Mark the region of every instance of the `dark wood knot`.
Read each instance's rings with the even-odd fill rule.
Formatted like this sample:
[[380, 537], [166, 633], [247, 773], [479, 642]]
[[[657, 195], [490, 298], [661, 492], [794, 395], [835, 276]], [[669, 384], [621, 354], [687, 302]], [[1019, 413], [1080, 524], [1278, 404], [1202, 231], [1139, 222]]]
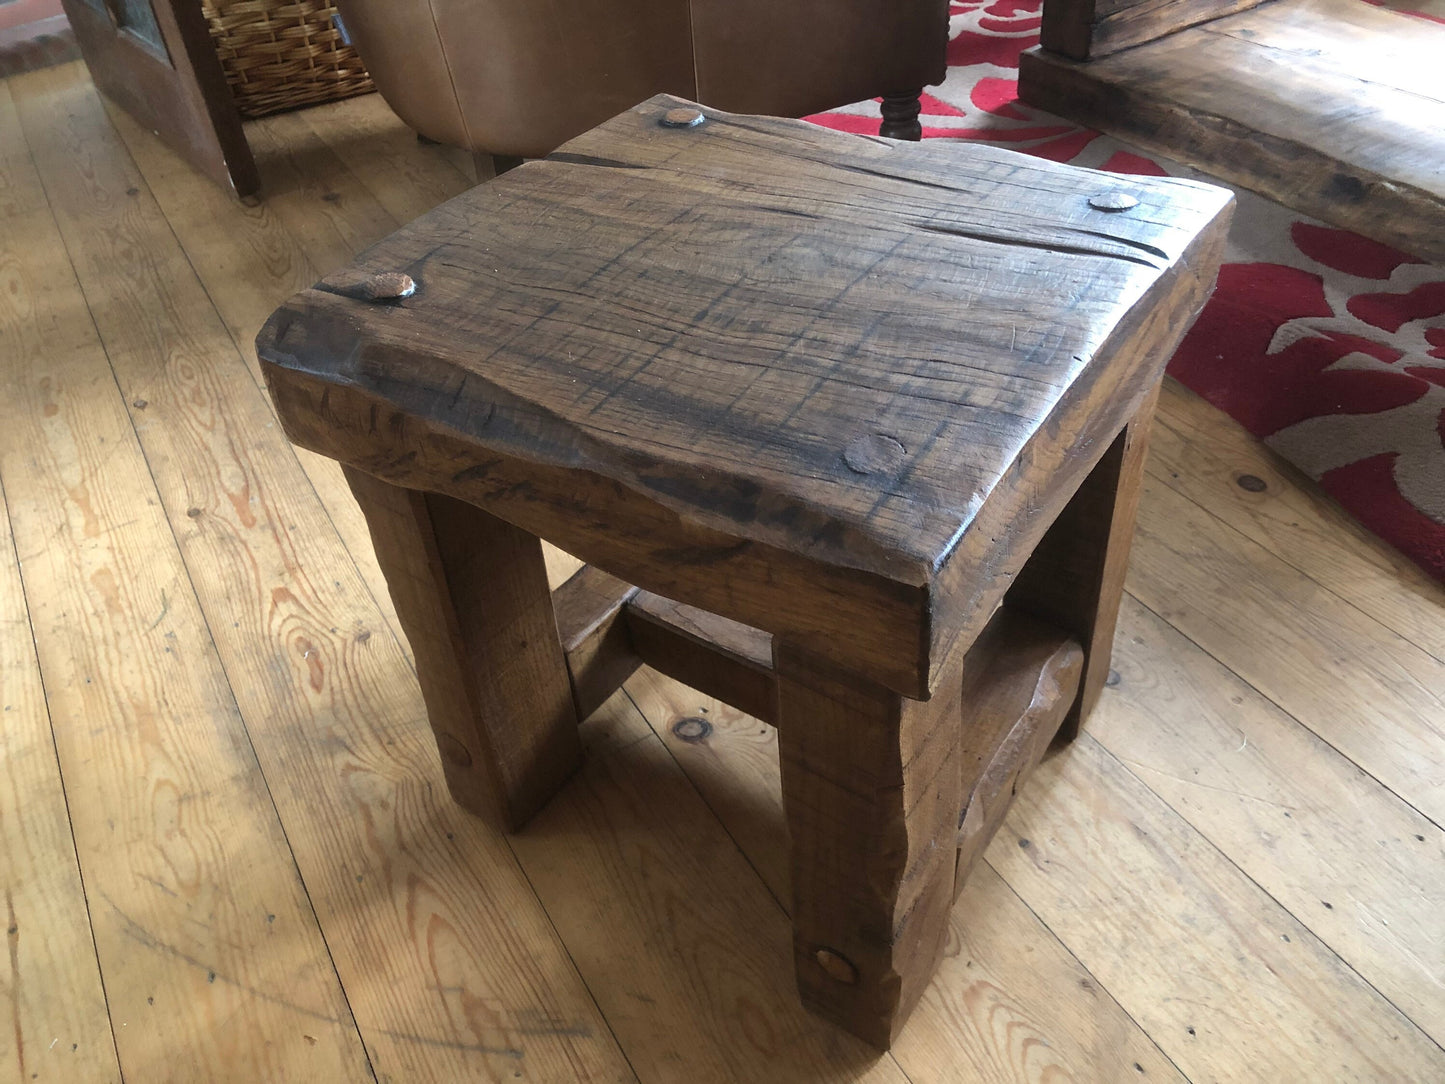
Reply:
[[409, 275], [401, 272], [381, 272], [355, 275], [328, 284], [339, 294], [358, 300], [369, 301], [393, 300], [412, 296], [416, 290], [416, 283]]
[[895, 437], [880, 433], [872, 433], [857, 438], [847, 445], [843, 453], [844, 461], [850, 469], [859, 474], [885, 474], [894, 472], [903, 462], [906, 457], [906, 449]]
[[1137, 198], [1127, 193], [1115, 191], [1093, 195], [1088, 200], [1090, 207], [1096, 210], [1113, 213], [1127, 211], [1137, 206], [1139, 202]]
[[466, 768], [472, 765], [472, 756], [469, 750], [460, 741], [448, 734], [440, 734], [436, 737], [440, 754], [443, 760], [457, 767]]
[[858, 978], [857, 967], [847, 959], [841, 955], [827, 948], [819, 948], [813, 956], [818, 964], [830, 978], [838, 982], [851, 985], [856, 983]]
[[705, 740], [712, 732], [712, 725], [706, 720], [696, 716], [679, 719], [672, 727], [673, 734], [681, 740], [690, 743], [699, 743]]
[[1267, 488], [1267, 483], [1262, 479], [1257, 476], [1245, 473], [1239, 476], [1236, 480], [1238, 486], [1246, 491], [1255, 493], [1262, 492]]
[[678, 107], [667, 110], [660, 119], [661, 126], [682, 129], [695, 127], [705, 123], [706, 117], [702, 112], [694, 108], [686, 107]]

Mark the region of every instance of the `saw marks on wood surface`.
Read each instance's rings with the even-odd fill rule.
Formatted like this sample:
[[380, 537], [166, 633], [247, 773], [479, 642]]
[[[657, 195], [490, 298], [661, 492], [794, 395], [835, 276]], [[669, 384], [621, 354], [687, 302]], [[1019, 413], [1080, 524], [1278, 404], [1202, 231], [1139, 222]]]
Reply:
[[[799, 1010], [789, 971], [787, 889], [774, 731], [644, 669], [585, 725], [588, 766], [521, 835], [502, 839], [449, 804], [406, 651], [359, 515], [334, 464], [293, 451], [280, 436], [255, 375], [251, 338], [273, 306], [466, 182], [439, 149], [417, 145], [375, 95], [250, 125], [268, 198], [245, 208], [196, 178], [95, 97], [80, 65], [0, 83], [0, 363], [10, 382], [0, 404], [0, 475], [13, 550], [0, 527], [0, 672], [5, 725], [0, 878], [16, 908], [0, 984], [0, 1080], [265, 1080], [808, 1080], [1015, 1081], [1441, 1079], [1441, 925], [1431, 906], [1445, 891], [1437, 799], [1439, 670], [1443, 597], [1222, 417], [1173, 387], [1162, 398], [1111, 685], [1078, 747], [1041, 765], [954, 910], [943, 968], [890, 1057], [880, 1059]], [[575, 564], [551, 551], [554, 585]], [[1241, 472], [1267, 481], [1259, 494], [1236, 485]]]

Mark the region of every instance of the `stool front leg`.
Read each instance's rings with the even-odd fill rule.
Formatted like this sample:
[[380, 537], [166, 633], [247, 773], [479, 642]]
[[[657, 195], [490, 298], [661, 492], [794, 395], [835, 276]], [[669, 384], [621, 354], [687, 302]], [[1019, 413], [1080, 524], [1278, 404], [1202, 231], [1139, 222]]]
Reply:
[[956, 665], [943, 676], [933, 701], [912, 701], [779, 642], [774, 645], [779, 682], [779, 734], [784, 804], [790, 833], [795, 965], [800, 996], [807, 1007], [882, 1049], [889, 1047], [930, 980], [943, 953], [953, 892], [958, 816], [963, 800], [959, 761], [960, 673]]
[[349, 467], [344, 472], [364, 514], [401, 623], [414, 652], [418, 676], [450, 792], [458, 804], [509, 831], [521, 827], [580, 765], [581, 747], [569, 676], [558, 634], [540, 540], [469, 504], [445, 496], [397, 487]]

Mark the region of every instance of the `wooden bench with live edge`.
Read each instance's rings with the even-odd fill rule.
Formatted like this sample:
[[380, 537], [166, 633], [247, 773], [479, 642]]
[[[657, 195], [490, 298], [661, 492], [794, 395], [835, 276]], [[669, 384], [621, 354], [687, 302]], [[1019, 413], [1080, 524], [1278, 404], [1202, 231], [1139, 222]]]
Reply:
[[[276, 311], [257, 339], [267, 381], [289, 437], [345, 465], [410, 643], [449, 786], [459, 804], [514, 830], [564, 784], [581, 759], [577, 724], [645, 663], [776, 725], [790, 842], [796, 981], [807, 1006], [881, 1048], [889, 1045], [935, 972], [956, 893], [1043, 750], [1071, 737], [1098, 697], [1107, 670], [1153, 405], [1166, 359], [1213, 287], [1231, 207], [1228, 192], [1186, 180], [1106, 176], [983, 146], [903, 143], [844, 135], [799, 122], [730, 115], [660, 96], [422, 217]], [[590, 563], [550, 594], [540, 538]]]
[[1438, 70], [1445, 51], [1445, 24], [1366, 0], [1043, 0], [1040, 46], [1022, 53], [1018, 93], [1024, 102], [1179, 160], [1294, 209], [1435, 262], [1445, 262], [1445, 79]]

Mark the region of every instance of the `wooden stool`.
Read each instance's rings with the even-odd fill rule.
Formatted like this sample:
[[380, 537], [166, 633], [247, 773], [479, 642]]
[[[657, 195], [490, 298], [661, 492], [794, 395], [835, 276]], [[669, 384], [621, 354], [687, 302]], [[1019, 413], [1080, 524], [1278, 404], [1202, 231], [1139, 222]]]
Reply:
[[[951, 903], [1021, 782], [1057, 732], [1067, 741], [1096, 700], [1107, 671], [1150, 415], [1165, 361], [1210, 290], [1225, 240], [1229, 193], [1185, 180], [1106, 176], [977, 145], [907, 144], [842, 135], [798, 122], [721, 114], [661, 96], [424, 216], [276, 312], [257, 340], [268, 384], [290, 439], [345, 464], [409, 639], [448, 781], [457, 802], [509, 829], [523, 824], [579, 766], [578, 723], [644, 662], [778, 726], [789, 829], [797, 980], [806, 1005], [880, 1047], [894, 1039], [940, 960]], [[539, 536], [591, 563], [551, 596]]]

